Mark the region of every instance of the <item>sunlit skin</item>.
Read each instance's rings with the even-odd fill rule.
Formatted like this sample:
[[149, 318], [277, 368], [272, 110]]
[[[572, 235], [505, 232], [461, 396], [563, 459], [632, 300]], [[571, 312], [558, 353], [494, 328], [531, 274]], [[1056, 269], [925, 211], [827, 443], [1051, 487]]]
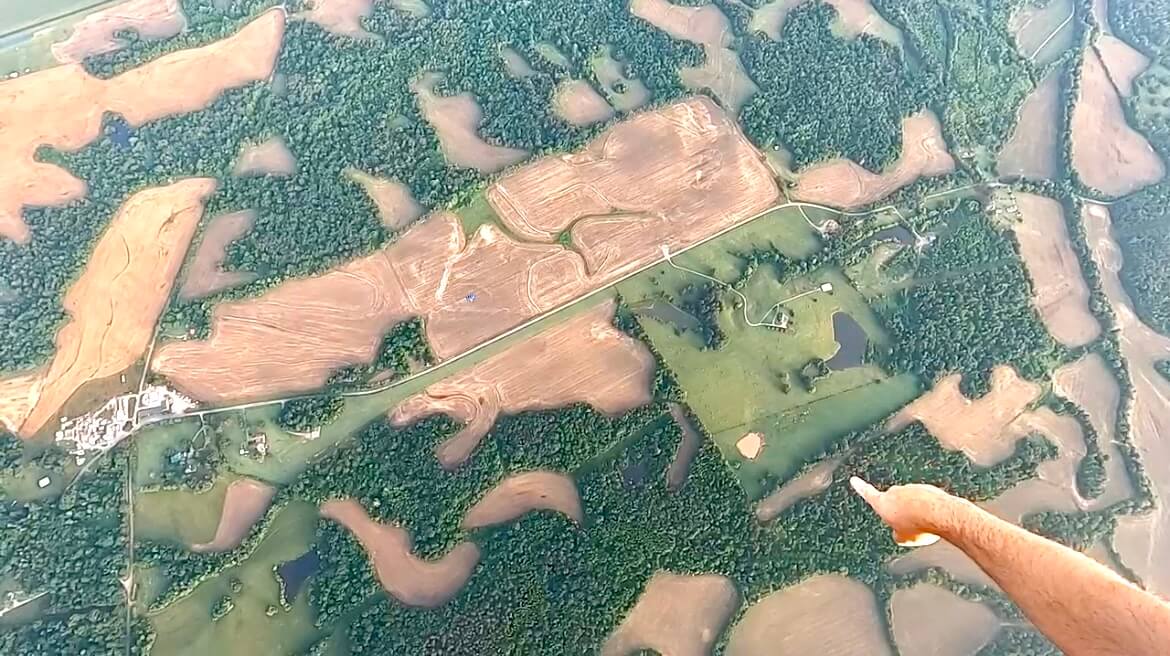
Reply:
[[1044, 635], [1069, 656], [1153, 656], [1170, 653], [1170, 603], [1135, 586], [1089, 557], [1006, 522], [973, 504], [930, 485], [899, 485], [882, 492], [856, 476], [850, 480], [854, 489], [893, 530], [895, 539], [902, 544], [924, 535], [936, 535], [956, 546], [978, 564]]

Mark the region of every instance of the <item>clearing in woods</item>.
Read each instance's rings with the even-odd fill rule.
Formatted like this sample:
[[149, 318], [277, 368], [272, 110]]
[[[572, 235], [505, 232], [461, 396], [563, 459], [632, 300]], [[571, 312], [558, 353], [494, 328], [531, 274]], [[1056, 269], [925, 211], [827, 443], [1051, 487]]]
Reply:
[[1072, 46], [1077, 36], [1077, 26], [1074, 19], [1074, 0], [1051, 0], [1046, 3], [1034, 0], [1030, 3], [1020, 6], [1012, 13], [1008, 23], [1008, 29], [1013, 36], [1018, 54], [1041, 67], [1051, 63]]
[[461, 524], [466, 531], [511, 522], [532, 511], [548, 510], [560, 513], [579, 526], [584, 523], [584, 515], [574, 479], [564, 474], [548, 471], [530, 471], [509, 476], [483, 495], [467, 512]]
[[590, 59], [590, 66], [606, 97], [614, 108], [622, 112], [628, 112], [640, 107], [650, 100], [651, 93], [637, 77], [629, 77], [625, 64], [614, 57], [613, 47], [608, 45]]
[[650, 402], [655, 360], [643, 343], [612, 326], [615, 304], [610, 300], [591, 310], [540, 333], [474, 366], [430, 386], [424, 392], [406, 399], [392, 412], [391, 421], [399, 426], [412, 423], [426, 416], [443, 412], [464, 423], [464, 428], [436, 447], [436, 455], [443, 466], [450, 469], [458, 466], [468, 458], [500, 414], [561, 407], [584, 401], [604, 413], [615, 415]]
[[606, 121], [614, 116], [614, 111], [602, 96], [587, 82], [580, 80], [566, 80], [557, 86], [554, 93], [553, 104], [555, 113], [570, 124], [577, 126], [585, 126]]
[[756, 505], [755, 512], [758, 521], [765, 523], [774, 520], [800, 500], [820, 493], [827, 489], [833, 480], [834, 474], [841, 461], [832, 459], [818, 463], [796, 477], [785, 483], [773, 493], [763, 499]]
[[362, 40], [373, 40], [381, 38], [365, 30], [362, 24], [363, 19], [369, 18], [372, 14], [375, 0], [315, 0], [306, 4], [307, 9], [293, 16], [293, 20], [305, 20], [316, 24], [326, 31], [341, 36]]
[[[65, 295], [62, 306], [70, 319], [56, 335], [56, 352], [47, 367], [34, 378], [17, 377], [27, 387], [23, 390], [10, 384], [2, 386], [21, 405], [27, 405], [25, 417], [7, 416], [2, 422], [23, 438], [31, 438], [56, 418], [60, 409], [85, 383], [113, 376], [128, 369], [145, 354], [154, 336], [155, 324], [170, 296], [171, 290], [203, 212], [203, 202], [217, 188], [215, 180], [207, 178], [191, 178], [161, 187], [146, 188], [127, 198], [97, 243], [84, 269]], [[12, 400], [0, 400], [0, 408], [13, 407]]]
[[192, 551], [217, 553], [232, 550], [240, 544], [256, 522], [264, 515], [276, 493], [276, 489], [268, 484], [248, 478], [235, 479], [228, 487], [224, 500], [221, 515], [213, 539], [209, 542], [191, 545]]
[[1120, 390], [1116, 378], [1099, 354], [1089, 353], [1079, 359], [1052, 372], [1052, 385], [1054, 393], [1074, 403], [1087, 414], [1091, 426], [1097, 434], [1099, 448], [1106, 457], [1105, 467], [1107, 480], [1125, 499], [1133, 495], [1133, 484], [1123, 456], [1115, 440], [1117, 415], [1120, 402]]
[[1061, 102], [1060, 75], [1058, 70], [1049, 73], [1025, 99], [1019, 111], [1016, 124], [1011, 136], [999, 153], [997, 171], [1002, 176], [1020, 176], [1044, 179], [1056, 177], [1060, 172], [1059, 141]]
[[392, 230], [402, 230], [424, 214], [424, 210], [413, 196], [408, 186], [395, 180], [380, 178], [354, 168], [348, 168], [343, 172], [347, 178], [361, 186], [366, 194], [370, 197], [384, 226]]
[[232, 174], [238, 177], [260, 176], [269, 175], [279, 177], [287, 177], [295, 175], [297, 170], [297, 165], [295, 157], [281, 137], [272, 137], [258, 144], [246, 144], [242, 149], [234, 164]]
[[352, 499], [329, 501], [323, 504], [320, 510], [322, 517], [340, 523], [358, 539], [373, 565], [376, 575], [383, 588], [398, 601], [409, 606], [432, 608], [439, 606], [449, 600], [466, 584], [479, 561], [479, 549], [474, 542], [461, 542], [439, 560], [429, 561], [418, 558], [412, 552], [412, 540], [408, 531], [400, 527], [385, 525], [370, 518], [360, 504]]
[[634, 606], [601, 646], [601, 656], [627, 656], [648, 651], [675, 656], [703, 656], [710, 653], [716, 639], [722, 632], [741, 601], [739, 592], [730, 580], [722, 576], [711, 574], [684, 575], [658, 571], [651, 577]]
[[1000, 621], [996, 614], [984, 604], [967, 600], [950, 591], [928, 583], [919, 583], [912, 587], [896, 590], [890, 600], [890, 622], [895, 643], [901, 656], [934, 656], [942, 653], [951, 656], [973, 656], [993, 640], [1000, 627]]
[[203, 231], [202, 237], [186, 270], [179, 294], [179, 299], [188, 300], [205, 297], [222, 290], [234, 287], [251, 281], [256, 277], [255, 273], [243, 271], [226, 271], [222, 268], [226, 255], [226, 249], [230, 244], [244, 235], [253, 227], [256, 215], [251, 209], [215, 216]]
[[120, 35], [132, 30], [136, 39], [149, 40], [159, 40], [173, 37], [187, 28], [187, 20], [179, 0], [129, 0], [88, 15], [75, 25], [68, 39], [51, 45], [52, 56], [60, 63], [78, 63], [89, 57], [115, 51], [125, 47], [129, 41]]
[[451, 96], [438, 96], [434, 89], [442, 78], [438, 73], [426, 72], [412, 84], [412, 89], [416, 95], [421, 113], [437, 134], [442, 152], [449, 163], [456, 167], [475, 169], [482, 173], [493, 173], [518, 163], [527, 157], [528, 153], [524, 150], [487, 143], [477, 132], [483, 117], [482, 112], [473, 96], [467, 93]]

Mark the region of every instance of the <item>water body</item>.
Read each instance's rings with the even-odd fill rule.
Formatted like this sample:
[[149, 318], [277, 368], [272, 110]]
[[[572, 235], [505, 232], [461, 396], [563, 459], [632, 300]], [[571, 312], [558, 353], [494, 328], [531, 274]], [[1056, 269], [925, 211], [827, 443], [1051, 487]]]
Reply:
[[311, 550], [291, 561], [284, 562], [277, 567], [277, 574], [282, 583], [282, 598], [285, 603], [291, 603], [309, 578], [318, 571], [320, 564], [320, 558], [315, 550]]
[[896, 225], [884, 229], [872, 235], [864, 240], [861, 245], [866, 245], [871, 243], [893, 241], [905, 245], [914, 244], [914, 239], [913, 234], [905, 227], [901, 225]]
[[109, 138], [114, 145], [123, 149], [130, 147], [130, 139], [132, 135], [132, 129], [123, 121], [114, 121], [110, 127]]
[[862, 327], [848, 314], [843, 312], [836, 312], [832, 318], [835, 341], [837, 341], [839, 348], [835, 355], [825, 363], [831, 371], [838, 371], [862, 365], [868, 342], [866, 334]]
[[683, 331], [698, 331], [702, 328], [702, 324], [697, 318], [665, 300], [656, 300], [648, 304], [643, 303], [632, 308], [634, 312], [640, 315], [647, 316], [672, 325]]

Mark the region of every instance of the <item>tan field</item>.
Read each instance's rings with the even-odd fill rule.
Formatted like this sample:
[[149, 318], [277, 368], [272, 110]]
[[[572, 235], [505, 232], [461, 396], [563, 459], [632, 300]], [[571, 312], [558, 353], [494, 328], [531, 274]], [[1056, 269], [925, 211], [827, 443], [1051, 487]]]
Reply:
[[[466, 244], [458, 217], [442, 212], [414, 225], [384, 250], [309, 279], [289, 281], [256, 298], [220, 304], [213, 310], [211, 337], [205, 341], [175, 341], [160, 346], [154, 368], [192, 396], [205, 401], [254, 400], [319, 388], [338, 367], [370, 362], [386, 329], [407, 317], [424, 317], [428, 341], [438, 358], [447, 359], [628, 274], [662, 260], [662, 244], [677, 250], [743, 223], [773, 204], [779, 192], [760, 156], [726, 115], [707, 98], [695, 98], [636, 116], [607, 130], [579, 153], [547, 157], [505, 176], [488, 190], [488, 198], [512, 233], [549, 243], [517, 242], [494, 225], [483, 224]], [[646, 209], [647, 226], [623, 216], [588, 217], [613, 211], [616, 206]], [[586, 219], [573, 228], [573, 239], [587, 258], [552, 241], [577, 218]]]
[[281, 138], [272, 137], [259, 144], [244, 145], [234, 164], [232, 174], [238, 177], [244, 177], [268, 175], [278, 177], [289, 177], [295, 175], [297, 170], [297, 165], [295, 157]]
[[1060, 163], [1058, 147], [1059, 141], [1061, 102], [1060, 78], [1059, 71], [1052, 71], [1041, 82], [1025, 99], [1020, 109], [1012, 135], [999, 153], [997, 171], [1002, 176], [1019, 176], [1043, 179], [1058, 176]]
[[511, 522], [530, 512], [544, 510], [559, 512], [577, 525], [584, 523], [584, 515], [575, 482], [571, 477], [561, 473], [546, 471], [531, 471], [510, 476], [491, 489], [468, 510], [461, 525], [466, 531]]
[[889, 656], [891, 652], [879, 616], [879, 611], [872, 591], [861, 582], [838, 575], [819, 575], [794, 586], [771, 593], [750, 606], [731, 630], [725, 651], [726, 656], [758, 656], [762, 654], [823, 654], [827, 656], [862, 654], [869, 656]]
[[129, 0], [88, 15], [75, 25], [72, 34], [65, 40], [51, 46], [52, 55], [59, 63], [77, 63], [91, 56], [112, 52], [124, 48], [126, 41], [116, 36], [121, 32], [130, 30], [143, 40], [156, 40], [170, 38], [186, 29], [187, 22], [179, 0]]
[[1125, 195], [1161, 180], [1165, 173], [1163, 162], [1143, 136], [1128, 125], [1120, 98], [1095, 50], [1091, 47], [1085, 49], [1078, 96], [1072, 112], [1071, 127], [1072, 161], [1081, 181], [1091, 187], [1111, 196]]
[[833, 476], [840, 463], [838, 459], [823, 461], [810, 468], [795, 478], [787, 482], [756, 505], [755, 512], [758, 521], [765, 523], [774, 520], [800, 500], [816, 495], [826, 490], [833, 481]]
[[454, 597], [470, 578], [479, 562], [480, 552], [474, 542], [461, 542], [438, 561], [429, 561], [418, 558], [412, 552], [413, 545], [409, 532], [401, 527], [381, 524], [368, 516], [360, 504], [352, 499], [330, 501], [321, 505], [321, 516], [341, 524], [357, 538], [373, 564], [377, 578], [386, 592], [405, 605], [424, 608], [434, 608], [442, 605]]
[[1170, 433], [1170, 384], [1155, 368], [1156, 362], [1170, 358], [1170, 339], [1149, 328], [1136, 316], [1129, 298], [1118, 276], [1122, 262], [1119, 249], [1111, 234], [1111, 218], [1107, 206], [1086, 202], [1083, 216], [1088, 244], [1101, 274], [1103, 288], [1117, 318], [1122, 355], [1128, 364], [1134, 396], [1130, 417], [1133, 443], [1140, 453], [1155, 496], [1155, 509], [1144, 515], [1130, 515], [1119, 518], [1113, 544], [1123, 564], [1136, 573], [1150, 590], [1163, 595], [1170, 594], [1170, 571], [1163, 554], [1170, 553], [1170, 469], [1164, 465], [1170, 461], [1170, 443], [1163, 438]]
[[614, 111], [606, 101], [589, 83], [579, 80], [569, 80], [558, 85], [555, 91], [553, 99], [553, 107], [556, 114], [570, 124], [577, 126], [585, 126], [606, 121], [614, 116]]
[[338, 35], [361, 40], [381, 38], [363, 29], [362, 20], [371, 17], [375, 0], [315, 0], [307, 5], [308, 9], [292, 16], [293, 20], [305, 20], [316, 24], [326, 31]]
[[[645, 104], [650, 100], [651, 94], [642, 82], [637, 78], [628, 77], [623, 64], [615, 58], [611, 46], [606, 46], [601, 53], [591, 59], [592, 70], [608, 100], [615, 109], [622, 112], [629, 112]], [[618, 92], [618, 85], [623, 85], [624, 89]]]
[[1119, 93], [1124, 97], [1132, 96], [1134, 80], [1149, 67], [1150, 61], [1145, 55], [1117, 37], [1107, 34], [1103, 34], [1098, 37], [1095, 46], [1101, 59]]
[[22, 425], [31, 412], [37, 401], [44, 381], [42, 369], [33, 372], [15, 375], [5, 378], [0, 378], [0, 428], [14, 434], [18, 434]]
[[483, 173], [493, 173], [518, 163], [527, 157], [528, 153], [523, 150], [487, 143], [477, 132], [482, 119], [482, 112], [473, 96], [467, 93], [451, 96], [436, 95], [434, 88], [442, 78], [437, 73], [425, 73], [411, 86], [418, 100], [420, 111], [437, 134], [442, 152], [449, 163], [457, 167], [475, 169]]
[[921, 421], [944, 448], [961, 451], [974, 463], [986, 467], [999, 463], [1014, 452], [1017, 436], [1005, 433], [1005, 429], [1032, 403], [1039, 397], [1042, 390], [1037, 384], [1021, 379], [1012, 367], [998, 366], [991, 373], [991, 392], [973, 401], [965, 397], [959, 389], [960, 374], [953, 374], [939, 380], [931, 390], [905, 407], [887, 421], [886, 429], [891, 433], [900, 430], [914, 421]]
[[[852, 39], [864, 34], [868, 34], [900, 48], [903, 44], [903, 37], [900, 31], [886, 20], [867, 0], [825, 0], [837, 11], [837, 17], [834, 21], [833, 32], [839, 36]], [[769, 0], [753, 10], [749, 25], [749, 31], [757, 31], [765, 33], [772, 40], [778, 40], [782, 37], [784, 23], [790, 11], [808, 2], [808, 0]]]
[[649, 580], [634, 606], [604, 642], [600, 651], [601, 656], [627, 656], [648, 651], [675, 656], [704, 656], [711, 653], [714, 643], [741, 602], [740, 594], [733, 583], [725, 577], [713, 574], [683, 575], [659, 571]]
[[1070, 46], [1076, 27], [1073, 20], [1074, 5], [1072, 0], [1050, 0], [1046, 2], [1036, 2], [1022, 3], [1012, 12], [1007, 26], [1015, 42], [1017, 52], [1024, 58], [1041, 65], [1045, 65], [1055, 60], [1062, 52]]
[[[153, 338], [156, 322], [169, 298], [172, 286], [203, 212], [203, 201], [217, 188], [214, 179], [192, 178], [161, 187], [148, 188], [129, 197], [111, 220], [94, 249], [83, 271], [64, 296], [63, 307], [70, 319], [56, 335], [56, 352], [45, 370], [37, 378], [19, 377], [29, 388], [0, 385], [15, 400], [0, 400], [0, 407], [26, 407], [28, 415], [21, 420], [18, 435], [29, 439], [56, 418], [60, 409], [85, 383], [122, 373], [143, 356]], [[18, 422], [11, 415], [6, 423], [14, 425]]]
[[682, 487], [688, 477], [694, 459], [701, 447], [703, 438], [696, 429], [680, 405], [676, 403], [670, 403], [669, 409], [673, 419], [679, 427], [682, 434], [678, 447], [667, 472], [667, 486], [669, 490], [676, 491]]
[[945, 541], [940, 541], [935, 544], [906, 551], [890, 560], [886, 565], [887, 571], [896, 576], [902, 576], [934, 568], [942, 569], [959, 582], [993, 588], [998, 588], [997, 584], [973, 561], [957, 548]]
[[650, 402], [655, 359], [642, 343], [626, 335], [611, 324], [616, 305], [610, 301], [543, 332], [430, 387], [424, 392], [406, 399], [392, 412], [391, 421], [397, 425], [405, 425], [439, 412], [446, 413], [467, 424], [461, 431], [437, 447], [436, 454], [443, 467], [453, 468], [465, 462], [501, 412], [510, 413], [553, 408], [584, 402], [607, 414], [615, 415]]
[[1104, 493], [1097, 503], [1108, 506], [1108, 502], [1129, 498], [1134, 494], [1133, 484], [1124, 459], [1115, 441], [1117, 411], [1120, 401], [1120, 391], [1115, 377], [1099, 354], [1091, 353], [1072, 363], [1055, 370], [1052, 374], [1052, 384], [1054, 393], [1071, 401], [1084, 410], [1097, 434], [1099, 448], [1106, 456], [1105, 471], [1108, 482]]
[[198, 553], [217, 553], [231, 550], [240, 545], [257, 521], [264, 515], [276, 493], [276, 488], [262, 482], [246, 478], [242, 478], [234, 481], [228, 486], [220, 519], [213, 540], [209, 542], [192, 545], [191, 550]]
[[343, 173], [348, 179], [360, 185], [373, 202], [384, 226], [392, 230], [401, 230], [422, 216], [423, 208], [414, 198], [408, 186], [398, 181], [376, 177], [353, 168], [347, 168]]
[[245, 210], [215, 217], [208, 224], [191, 260], [179, 291], [179, 298], [186, 300], [205, 297], [214, 293], [249, 282], [255, 278], [255, 274], [241, 271], [224, 271], [222, 267], [228, 246], [252, 229], [255, 219], [255, 211]]
[[506, 69], [511, 76], [517, 78], [521, 78], [533, 76], [536, 72], [522, 55], [514, 49], [505, 45], [500, 50], [500, 55]]
[[758, 456], [765, 446], [764, 437], [761, 433], [755, 432], [749, 432], [741, 437], [735, 445], [737, 451], [744, 459], [753, 460]]
[[895, 591], [890, 602], [891, 627], [895, 643], [901, 656], [973, 656], [993, 640], [1000, 627], [1000, 621], [996, 614], [986, 605], [964, 599], [950, 591], [925, 582]]
[[86, 183], [57, 166], [33, 160], [37, 147], [44, 145], [67, 151], [77, 150], [99, 137], [103, 112], [119, 113], [134, 127], [166, 116], [199, 110], [211, 104], [222, 92], [270, 77], [283, 38], [284, 14], [279, 8], [266, 12], [232, 36], [204, 47], [171, 53], [106, 81], [89, 76], [80, 65], [70, 64], [0, 82], [0, 159], [6, 174], [0, 178], [0, 236], [24, 243], [31, 237], [21, 214], [23, 206], [59, 206], [81, 198], [87, 193]]
[[715, 48], [707, 47], [704, 65], [697, 67], [685, 67], [679, 70], [679, 77], [683, 85], [692, 91], [699, 92], [709, 90], [731, 114], [735, 114], [760, 90], [745, 70], [737, 52], [727, 48]]
[[791, 195], [795, 199], [846, 209], [855, 209], [868, 205], [913, 182], [919, 178], [946, 174], [954, 170], [955, 162], [947, 152], [937, 117], [928, 110], [903, 119], [902, 151], [898, 161], [879, 176], [849, 160], [838, 159], [811, 166], [800, 173]]
[[1089, 290], [1084, 280], [1080, 263], [1072, 249], [1061, 204], [1047, 197], [1022, 192], [1013, 194], [1021, 219], [1011, 226], [1017, 238], [1024, 263], [1033, 284], [1032, 302], [1052, 336], [1065, 346], [1076, 347], [1090, 343], [1100, 335], [1101, 327], [1089, 308]]

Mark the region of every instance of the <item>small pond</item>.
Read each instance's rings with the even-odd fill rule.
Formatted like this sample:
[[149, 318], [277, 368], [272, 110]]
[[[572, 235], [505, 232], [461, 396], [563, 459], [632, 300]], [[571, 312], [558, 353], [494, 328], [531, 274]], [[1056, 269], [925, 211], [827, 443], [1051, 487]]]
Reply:
[[832, 318], [834, 337], [840, 347], [832, 358], [825, 362], [830, 370], [836, 371], [861, 366], [868, 342], [865, 331], [850, 315], [844, 312], [836, 312]]

